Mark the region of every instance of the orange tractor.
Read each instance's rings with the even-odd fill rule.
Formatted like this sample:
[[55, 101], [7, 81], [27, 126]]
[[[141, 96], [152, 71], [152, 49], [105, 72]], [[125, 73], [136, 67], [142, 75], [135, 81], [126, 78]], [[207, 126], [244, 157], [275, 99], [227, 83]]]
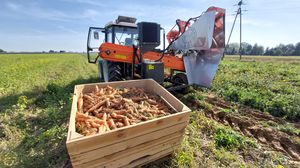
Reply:
[[[169, 90], [175, 90], [182, 89], [190, 84], [195, 84], [207, 87], [210, 87], [221, 58], [224, 54], [225, 40], [225, 9], [214, 7], [210, 7], [199, 16], [184, 21], [177, 19], [174, 27], [165, 35], [165, 31], [159, 24], [150, 22], [140, 22], [136, 24], [136, 19], [131, 17], [119, 16], [117, 20], [113, 22], [109, 22], [104, 28], [90, 27], [89, 30], [87, 44], [87, 54], [89, 63], [99, 63], [99, 72], [101, 80], [106, 82], [122, 80], [151, 78], [164, 85]], [[165, 48], [165, 37], [167, 37], [168, 42], [168, 46]], [[158, 45], [163, 49], [157, 49]], [[174, 29], [178, 26], [178, 30]], [[161, 45], [161, 38], [163, 42]]]

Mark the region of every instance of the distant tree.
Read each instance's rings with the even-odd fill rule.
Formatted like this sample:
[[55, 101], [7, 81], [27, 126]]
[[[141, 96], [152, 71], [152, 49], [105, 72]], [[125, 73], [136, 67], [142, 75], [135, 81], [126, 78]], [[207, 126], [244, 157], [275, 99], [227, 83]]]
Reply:
[[[287, 56], [292, 55], [295, 49], [294, 45], [293, 44], [283, 45], [285, 44], [281, 44], [279, 45], [276, 47], [275, 47], [277, 50], [281, 50], [283, 56]], [[276, 51], [278, 52], [280, 51]]]
[[[293, 55], [296, 56], [300, 56], [300, 42], [296, 43], [295, 45], [291, 44], [286, 44], [288, 45], [283, 44], [279, 44], [278, 46], [271, 48], [267, 47], [265, 51], [264, 48], [264, 47], [260, 45], [257, 44], [257, 43], [252, 46], [251, 44], [244, 42], [242, 43], [242, 47], [241, 54], [244, 55], [258, 55], [277, 56], [289, 56]], [[226, 54], [231, 55], [235, 55], [239, 54], [239, 43], [231, 43], [227, 46], [226, 51], [225, 55]]]
[[258, 45], [255, 43], [252, 49], [250, 54], [253, 55], [257, 55]]
[[285, 54], [286, 56], [290, 56], [294, 54], [295, 50], [295, 46], [292, 44], [288, 44], [287, 46], [286, 44], [286, 49]]
[[271, 48], [269, 51], [270, 55], [269, 53], [270, 56], [275, 56], [275, 48]]
[[296, 56], [300, 56], [300, 42], [299, 42], [295, 45], [295, 49], [292, 55]]
[[264, 53], [264, 47], [262, 46], [258, 46], [258, 50], [257, 55], [263, 55]]
[[281, 48], [277, 47], [273, 49], [275, 50], [274, 51], [273, 55], [276, 56], [282, 56], [283, 54], [283, 50], [282, 52]]
[[49, 53], [54, 53], [56, 51], [52, 50], [49, 50]]
[[67, 51], [62, 50], [58, 51], [61, 53], [65, 53]]
[[252, 50], [252, 45], [251, 44], [247, 44], [247, 46], [245, 48], [246, 51], [245, 52], [246, 55], [250, 55]]
[[227, 46], [226, 50], [226, 54], [231, 55], [237, 55], [238, 53], [239, 48], [239, 44], [237, 43], [231, 43]]
[[249, 48], [249, 46], [252, 48], [251, 44], [249, 44], [245, 42], [244, 42], [240, 45], [242, 45], [241, 50], [241, 54], [244, 55], [249, 55], [247, 52], [247, 51]]
[[269, 47], [267, 47], [263, 55], [270, 55], [270, 52]]
[[254, 44], [254, 46], [253, 46], [250, 54], [253, 55], [263, 55], [264, 54], [264, 50], [263, 46], [259, 46], [258, 44]]
[[236, 48], [232, 48], [231, 52], [228, 54], [233, 55], [237, 55], [238, 53], [237, 49]]
[[6, 52], [2, 49], [0, 49], [0, 53], [4, 53]]

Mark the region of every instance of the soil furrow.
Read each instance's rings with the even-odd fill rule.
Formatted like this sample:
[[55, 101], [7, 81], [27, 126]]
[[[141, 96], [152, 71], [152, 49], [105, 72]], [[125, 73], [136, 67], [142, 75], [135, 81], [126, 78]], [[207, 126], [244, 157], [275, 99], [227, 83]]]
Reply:
[[[280, 118], [277, 118], [263, 113], [256, 110], [252, 110], [249, 108], [244, 107], [239, 109], [239, 113], [224, 112], [219, 109], [226, 108], [231, 108], [234, 106], [229, 103], [211, 96], [208, 96], [205, 101], [213, 105], [212, 110], [205, 110], [206, 116], [216, 121], [225, 125], [229, 125], [231, 127], [235, 130], [240, 132], [244, 135], [248, 137], [256, 138], [259, 142], [275, 150], [283, 153], [291, 158], [295, 160], [300, 161], [300, 145], [292, 140], [288, 134], [270, 127], [266, 128], [257, 121], [273, 121], [279, 124], [284, 124], [288, 122]], [[240, 115], [241, 112], [244, 116]]]

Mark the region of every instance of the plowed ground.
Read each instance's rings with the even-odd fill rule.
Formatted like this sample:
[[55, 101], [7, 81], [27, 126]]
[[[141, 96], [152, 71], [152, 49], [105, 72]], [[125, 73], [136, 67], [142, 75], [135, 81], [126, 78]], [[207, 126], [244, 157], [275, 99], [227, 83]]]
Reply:
[[[218, 122], [231, 127], [235, 130], [240, 132], [244, 135], [252, 138], [256, 138], [259, 142], [272, 149], [283, 153], [288, 156], [293, 160], [300, 161], [300, 146], [297, 140], [299, 139], [299, 135], [288, 134], [279, 130], [277, 130], [271, 127], [265, 127], [261, 121], [266, 122], [272, 121], [279, 124], [287, 124], [288, 122], [280, 118], [274, 117], [268, 114], [261, 112], [257, 110], [246, 107], [238, 107], [238, 113], [230, 112], [224, 112], [224, 109], [235, 109], [234, 105], [224, 101], [220, 99], [210, 95], [204, 100], [214, 106], [211, 110], [205, 110], [205, 115], [210, 118]], [[297, 128], [299, 128], [299, 123], [291, 123]]]

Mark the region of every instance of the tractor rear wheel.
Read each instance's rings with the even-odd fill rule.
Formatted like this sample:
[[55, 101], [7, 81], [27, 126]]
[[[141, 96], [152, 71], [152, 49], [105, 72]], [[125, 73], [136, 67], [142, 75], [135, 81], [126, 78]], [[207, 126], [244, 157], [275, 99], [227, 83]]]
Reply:
[[109, 61], [107, 61], [108, 75], [108, 81], [119, 81], [123, 80], [122, 75], [123, 77], [122, 72], [122, 68], [121, 63]]

